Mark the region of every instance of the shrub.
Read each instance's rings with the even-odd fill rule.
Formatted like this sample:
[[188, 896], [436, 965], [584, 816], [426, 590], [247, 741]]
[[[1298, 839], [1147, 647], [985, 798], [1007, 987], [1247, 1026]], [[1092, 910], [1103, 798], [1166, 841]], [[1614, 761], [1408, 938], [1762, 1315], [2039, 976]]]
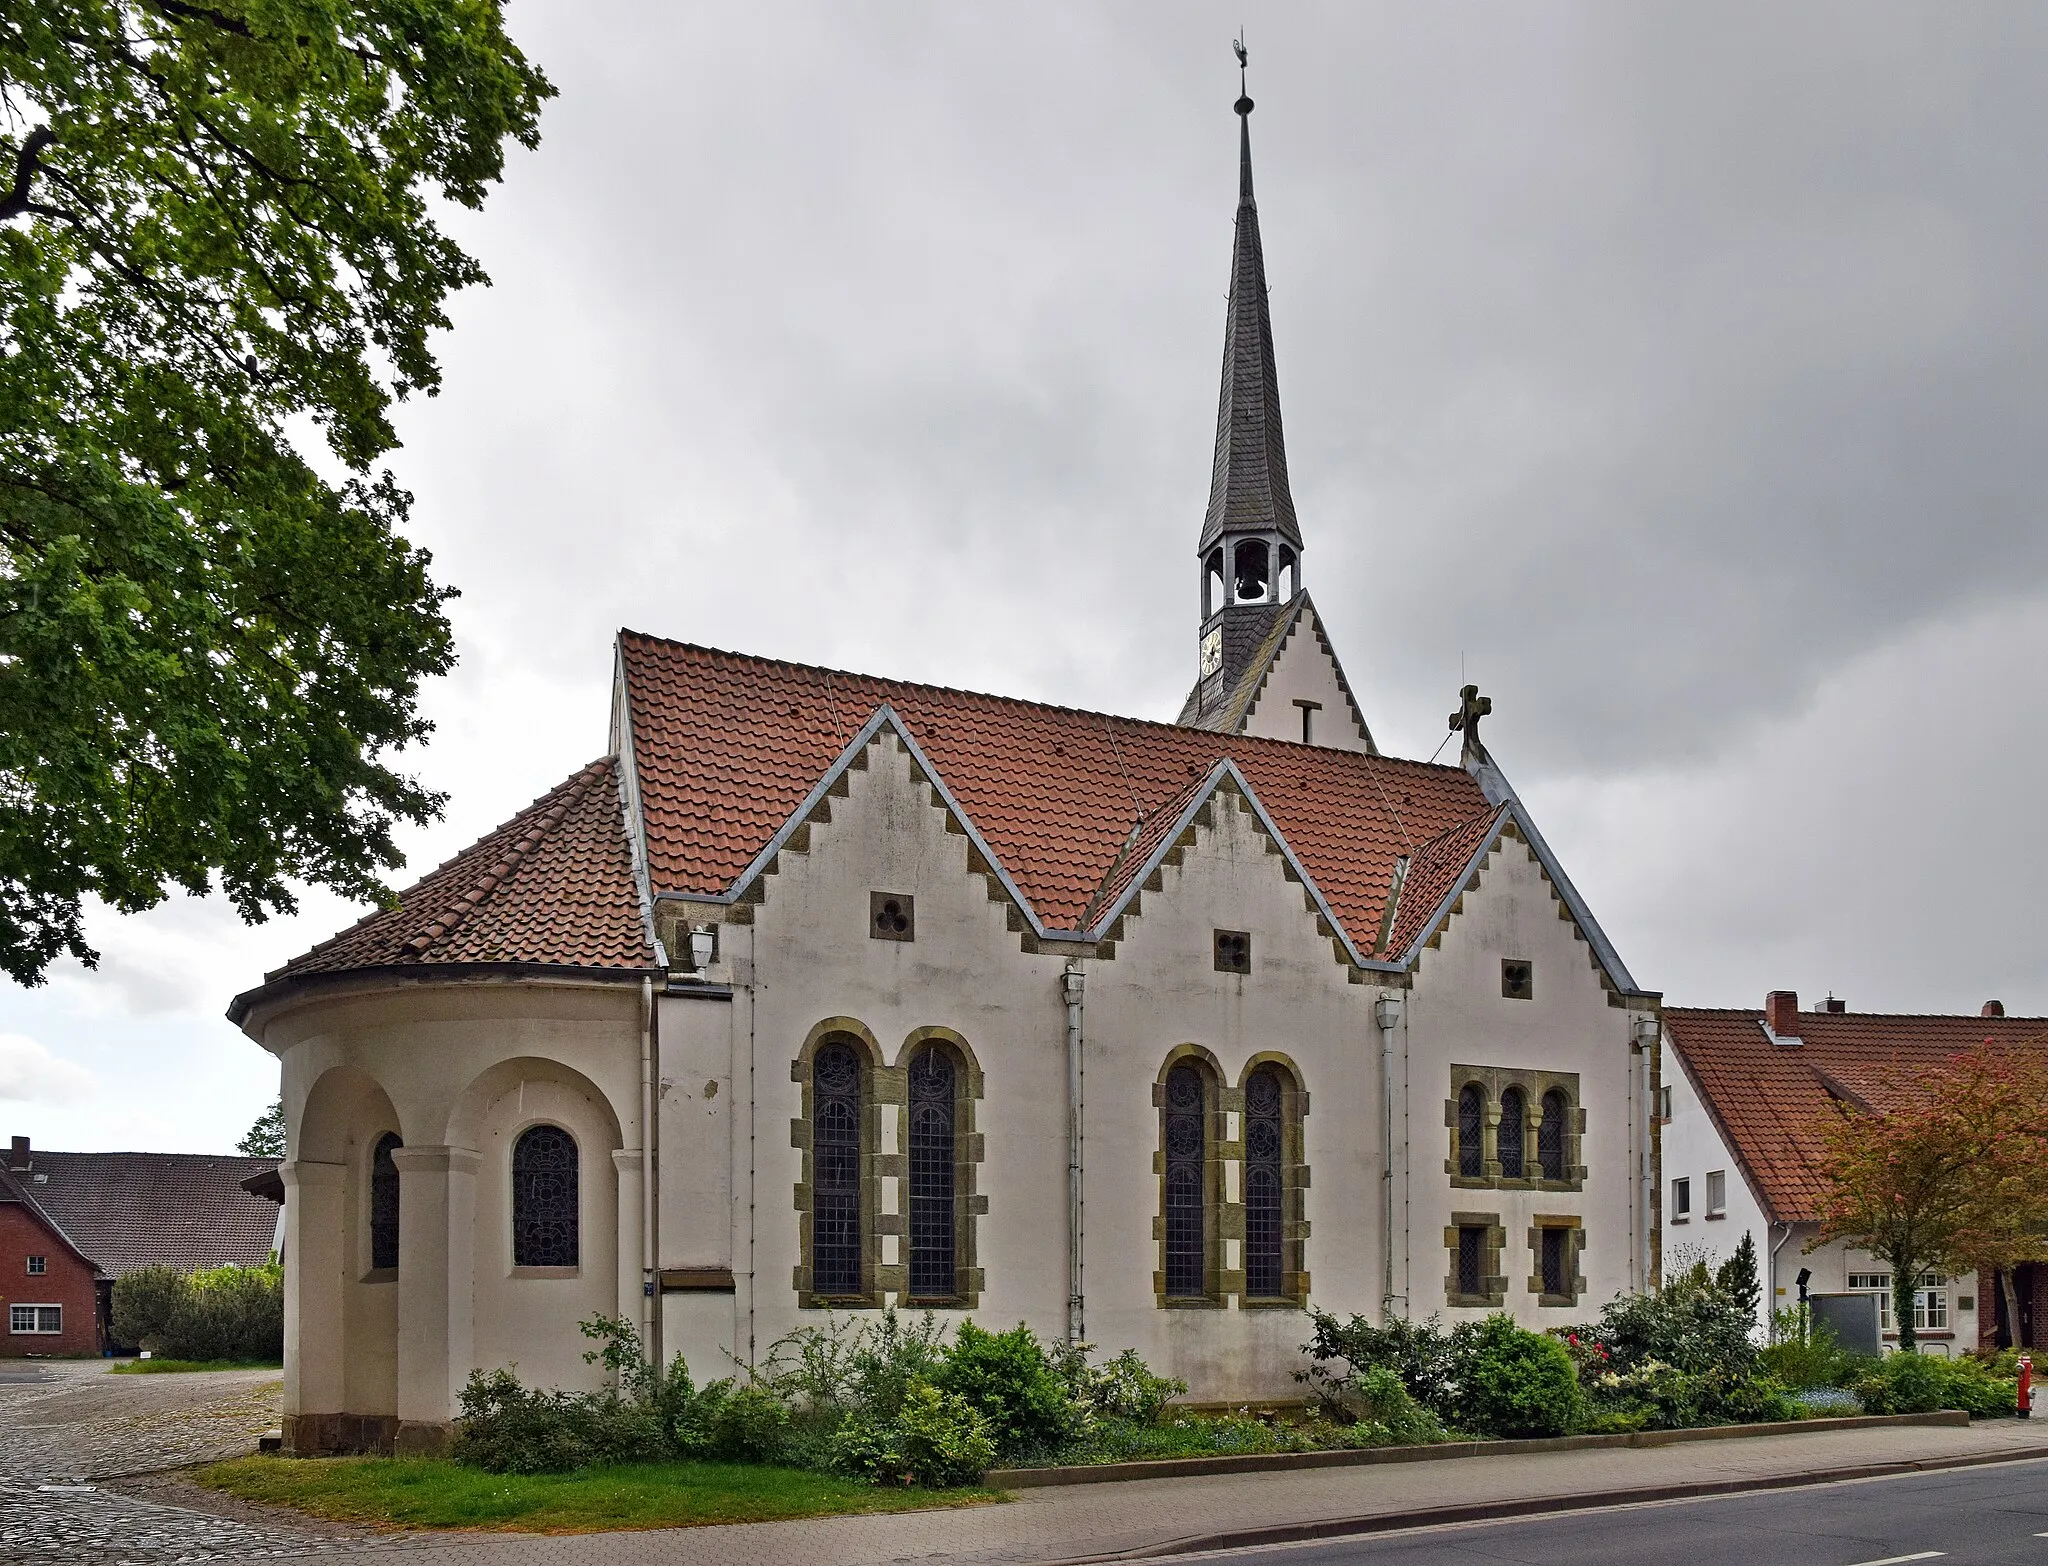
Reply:
[[1911, 1352], [1897, 1352], [1866, 1368], [1851, 1380], [1849, 1389], [1859, 1396], [1870, 1413], [1901, 1414], [1957, 1409], [1979, 1417], [1998, 1417], [2015, 1412], [2016, 1384], [1975, 1359], [1948, 1360]]
[[1105, 1416], [1148, 1425], [1155, 1423], [1167, 1403], [1188, 1390], [1186, 1381], [1154, 1375], [1135, 1349], [1127, 1349], [1089, 1374], [1080, 1394], [1095, 1411]]
[[1507, 1437], [1551, 1436], [1566, 1433], [1578, 1423], [1584, 1406], [1575, 1366], [1564, 1345], [1554, 1338], [1525, 1330], [1504, 1314], [1493, 1314], [1477, 1325], [1459, 1375], [1464, 1384], [1460, 1403], [1461, 1423], [1483, 1434]]
[[[1445, 1333], [1436, 1314], [1419, 1323], [1398, 1318], [1381, 1327], [1356, 1314], [1345, 1322], [1319, 1310], [1311, 1313], [1313, 1334], [1305, 1349], [1313, 1364], [1301, 1376], [1322, 1403], [1341, 1412], [1346, 1411], [1351, 1375], [1377, 1364], [1393, 1371], [1416, 1401], [1441, 1420], [1456, 1421], [1459, 1393], [1459, 1350], [1454, 1333]], [[1332, 1368], [1339, 1360], [1349, 1365], [1351, 1374]]]
[[1056, 1452], [1080, 1428], [1080, 1410], [1034, 1334], [1023, 1324], [1001, 1334], [991, 1334], [969, 1321], [962, 1323], [931, 1384], [965, 1399], [987, 1422], [998, 1453], [1005, 1459]]
[[1626, 1371], [1655, 1360], [1695, 1377], [1720, 1369], [1744, 1376], [1756, 1368], [1759, 1348], [1752, 1340], [1754, 1315], [1720, 1286], [1700, 1261], [1671, 1278], [1657, 1294], [1623, 1294], [1604, 1307], [1597, 1325], [1579, 1329], [1580, 1336], [1607, 1349], [1617, 1370]]
[[987, 1420], [962, 1397], [921, 1381], [912, 1383], [906, 1390], [899, 1419], [899, 1448], [905, 1471], [916, 1484], [927, 1487], [944, 1487], [978, 1483], [996, 1458], [997, 1447]]
[[1797, 1306], [1773, 1313], [1772, 1340], [1759, 1354], [1760, 1368], [1788, 1387], [1797, 1389], [1838, 1388], [1868, 1367], [1868, 1362], [1844, 1349], [1832, 1329], [1822, 1321], [1803, 1321]]
[[789, 1448], [791, 1415], [787, 1405], [767, 1386], [721, 1382], [707, 1387], [697, 1395], [696, 1426], [702, 1433], [702, 1446], [707, 1455], [717, 1460], [733, 1462], [774, 1463], [784, 1456]]
[[512, 1370], [473, 1371], [459, 1396], [460, 1420], [452, 1454], [457, 1462], [497, 1473], [533, 1474], [570, 1471], [596, 1461], [596, 1448], [588, 1438], [588, 1423], [569, 1395], [525, 1387]]
[[1357, 1421], [1347, 1445], [1395, 1445], [1426, 1444], [1443, 1440], [1446, 1432], [1436, 1416], [1416, 1402], [1397, 1372], [1384, 1365], [1372, 1365], [1350, 1379]]
[[283, 1291], [281, 1267], [273, 1265], [253, 1268], [225, 1267], [186, 1274], [165, 1266], [140, 1269], [115, 1282], [111, 1328], [115, 1340], [149, 1350], [156, 1355], [194, 1361], [279, 1361], [283, 1352]]

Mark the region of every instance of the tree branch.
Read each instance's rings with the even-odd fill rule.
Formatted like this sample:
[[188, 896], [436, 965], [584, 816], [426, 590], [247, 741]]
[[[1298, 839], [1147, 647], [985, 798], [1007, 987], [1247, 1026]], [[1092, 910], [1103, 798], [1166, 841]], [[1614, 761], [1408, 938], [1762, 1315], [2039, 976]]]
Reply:
[[13, 187], [0, 201], [0, 222], [36, 209], [30, 201], [30, 189], [35, 176], [39, 171], [41, 154], [56, 141], [55, 134], [46, 126], [40, 126], [29, 133], [16, 155]]

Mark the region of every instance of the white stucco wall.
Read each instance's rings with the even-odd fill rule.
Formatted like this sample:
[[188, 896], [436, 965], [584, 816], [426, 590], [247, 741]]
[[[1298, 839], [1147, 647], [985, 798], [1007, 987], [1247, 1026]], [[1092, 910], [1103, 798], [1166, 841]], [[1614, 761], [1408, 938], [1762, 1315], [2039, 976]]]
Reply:
[[1246, 734], [1298, 742], [1302, 739], [1301, 709], [1294, 704], [1299, 698], [1321, 704], [1313, 717], [1312, 743], [1321, 747], [1358, 751], [1369, 749], [1350, 701], [1338, 679], [1336, 665], [1318, 639], [1315, 611], [1311, 605], [1305, 608], [1279, 653], [1244, 723]]

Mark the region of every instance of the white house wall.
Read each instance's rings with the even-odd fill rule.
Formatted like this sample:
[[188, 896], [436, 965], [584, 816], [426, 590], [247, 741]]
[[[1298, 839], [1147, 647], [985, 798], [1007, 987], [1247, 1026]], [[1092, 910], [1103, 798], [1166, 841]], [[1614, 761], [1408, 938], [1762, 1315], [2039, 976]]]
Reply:
[[1300, 699], [1320, 704], [1313, 716], [1312, 743], [1322, 747], [1355, 751], [1368, 750], [1350, 698], [1339, 681], [1337, 665], [1320, 641], [1314, 607], [1306, 605], [1267, 675], [1244, 722], [1244, 732], [1251, 735], [1298, 742], [1302, 739]]

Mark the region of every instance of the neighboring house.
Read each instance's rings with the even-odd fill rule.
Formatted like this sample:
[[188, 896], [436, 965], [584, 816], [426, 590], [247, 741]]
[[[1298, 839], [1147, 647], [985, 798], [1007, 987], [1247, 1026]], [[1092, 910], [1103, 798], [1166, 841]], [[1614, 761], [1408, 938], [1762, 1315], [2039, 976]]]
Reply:
[[[1719, 1260], [1730, 1254], [1745, 1231], [1755, 1239], [1764, 1280], [1764, 1309], [1797, 1303], [1797, 1274], [1805, 1268], [1813, 1293], [1876, 1293], [1886, 1341], [1896, 1341], [1889, 1267], [1840, 1241], [1807, 1252], [1818, 1230], [1816, 1204], [1823, 1189], [1815, 1127], [1839, 1098], [1855, 1098], [1897, 1069], [1925, 1069], [1987, 1041], [2035, 1050], [2048, 1048], [2048, 1018], [2008, 1018], [1994, 1001], [1978, 1017], [1854, 1013], [1832, 997], [1817, 1010], [1801, 1012], [1795, 992], [1772, 992], [1761, 1011], [1670, 1008], [1664, 1015], [1666, 1057], [1662, 1139], [1664, 1256], [1689, 1246]], [[2022, 1314], [2016, 1341], [1996, 1279], [1927, 1272], [1916, 1292], [1915, 1327], [1925, 1351], [1949, 1355], [1985, 1346], [2041, 1346], [2048, 1331], [2048, 1265], [2015, 1269]]]
[[[275, 1170], [277, 1160], [234, 1156], [123, 1152], [101, 1153], [51, 1152], [32, 1148], [28, 1138], [14, 1137], [7, 1155], [3, 1191], [12, 1188], [93, 1270], [99, 1299], [84, 1318], [96, 1324], [89, 1340], [65, 1327], [66, 1352], [97, 1352], [105, 1343], [113, 1282], [139, 1268], [162, 1264], [189, 1271], [226, 1265], [259, 1266], [273, 1259], [282, 1236], [280, 1207], [242, 1184]], [[15, 1288], [0, 1286], [8, 1302], [35, 1303]], [[43, 1352], [42, 1347], [19, 1348], [10, 1331], [6, 1352]], [[8, 1284], [19, 1282], [20, 1272], [2, 1258]], [[80, 1315], [75, 1307], [67, 1312], [67, 1321]]]
[[4, 1313], [4, 1334], [0, 1334], [0, 1357], [92, 1355], [100, 1351], [104, 1329], [103, 1274], [36, 1199], [31, 1185], [9, 1167], [15, 1160], [0, 1163], [0, 1313]]
[[281, 1060], [288, 1133], [285, 1430], [293, 1451], [436, 1447], [471, 1368], [513, 1365], [534, 1384], [591, 1385], [578, 1319], [622, 1313], [707, 1377], [796, 1329], [893, 1304], [1137, 1350], [1204, 1400], [1294, 1397], [1309, 1301], [1339, 1311], [1565, 1324], [1652, 1278], [1656, 996], [1636, 985], [1477, 734], [1488, 703], [1464, 692], [1460, 765], [1380, 757], [1301, 584], [1304, 539], [1289, 495], [1246, 129], [1211, 500], [1198, 540], [1197, 681], [1182, 723], [1148, 722], [753, 658], [627, 632], [618, 637], [610, 751], [377, 912], [234, 1000], [229, 1016]]

